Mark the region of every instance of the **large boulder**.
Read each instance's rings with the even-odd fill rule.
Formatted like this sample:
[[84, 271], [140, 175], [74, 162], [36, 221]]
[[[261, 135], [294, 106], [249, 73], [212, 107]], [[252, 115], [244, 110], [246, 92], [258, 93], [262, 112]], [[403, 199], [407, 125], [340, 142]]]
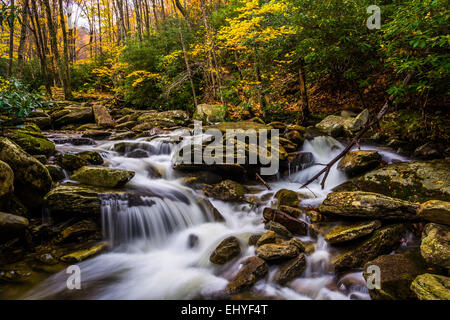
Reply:
[[287, 262], [281, 266], [275, 274], [273, 280], [277, 283], [283, 285], [292, 280], [300, 276], [306, 269], [306, 259], [305, 254], [301, 253], [295, 258]]
[[429, 200], [439, 200], [450, 201], [450, 159], [445, 159], [441, 160], [404, 162], [391, 164], [369, 172], [359, 177], [351, 179], [335, 188], [334, 191], [363, 191], [374, 192], [397, 198], [417, 202], [415, 201], [423, 202]]
[[219, 264], [223, 265], [239, 255], [241, 251], [239, 241], [236, 237], [230, 236], [222, 241], [213, 252], [210, 257], [210, 261], [215, 264]]
[[422, 218], [429, 221], [446, 225], [450, 225], [450, 202], [443, 201], [437, 200], [430, 200], [420, 205], [420, 207], [416, 213]]
[[212, 123], [217, 122], [224, 121], [227, 112], [226, 107], [221, 105], [200, 104], [198, 105], [197, 106], [196, 111], [194, 115], [194, 119], [201, 120], [207, 123]]
[[186, 111], [180, 110], [168, 110], [170, 111], [156, 112], [150, 112], [144, 113], [138, 116], [137, 122], [140, 123], [132, 128], [133, 131], [145, 131], [150, 130], [155, 127], [168, 128], [178, 126], [183, 126], [187, 124], [189, 120], [189, 115]]
[[44, 137], [41, 133], [32, 131], [24, 130], [19, 128], [17, 129], [12, 129], [6, 130], [4, 135], [9, 138], [16, 143], [23, 149], [28, 153], [32, 155], [44, 155], [49, 156], [54, 153], [55, 149], [55, 145], [51, 141]]
[[277, 260], [293, 258], [299, 254], [299, 250], [297, 246], [290, 244], [282, 244], [268, 243], [270, 244], [265, 244], [256, 248], [256, 253], [258, 257], [267, 261], [273, 260]]
[[225, 180], [213, 186], [209, 186], [204, 189], [204, 192], [210, 197], [225, 201], [242, 201], [246, 192], [246, 188], [240, 184], [234, 181], [230, 180]]
[[2, 161], [0, 161], [0, 197], [7, 194], [12, 193], [14, 190], [14, 174], [10, 166], [6, 163]]
[[298, 235], [306, 235], [307, 233], [308, 227], [307, 223], [288, 214], [282, 211], [266, 207], [263, 212], [263, 217], [268, 221], [274, 221], [281, 224], [285, 227], [291, 232]]
[[399, 224], [384, 227], [374, 232], [373, 235], [362, 243], [333, 259], [332, 263], [336, 271], [339, 272], [355, 268], [361, 268], [364, 264], [380, 255], [387, 254], [400, 246], [402, 237], [406, 231], [404, 225]]
[[266, 262], [262, 259], [258, 257], [251, 257], [242, 262], [242, 266], [235, 277], [230, 281], [225, 290], [229, 293], [237, 293], [248, 289], [252, 286], [259, 280], [265, 277], [268, 272], [268, 266]]
[[93, 151], [83, 151], [76, 154], [79, 157], [85, 160], [90, 164], [95, 165], [100, 165], [104, 163], [104, 161], [102, 157], [99, 152]]
[[416, 278], [411, 285], [411, 289], [416, 295], [418, 299], [423, 300], [450, 300], [450, 278], [442, 275], [438, 275], [426, 273], [418, 276]]
[[111, 188], [120, 187], [124, 185], [134, 177], [135, 173], [131, 171], [101, 167], [89, 166], [84, 166], [74, 172], [70, 179], [89, 185]]
[[36, 111], [32, 111], [25, 121], [36, 124], [40, 129], [47, 129], [51, 128], [52, 123], [52, 119], [51, 118], [47, 113], [43, 112]]
[[94, 119], [93, 113], [91, 107], [83, 107], [73, 105], [75, 106], [69, 106], [51, 113], [51, 117], [55, 126], [55, 127], [59, 128], [63, 126], [71, 124], [75, 124], [92, 123]]
[[363, 126], [367, 123], [369, 115], [369, 111], [365, 108], [358, 116], [354, 117], [347, 117], [332, 115], [325, 117], [320, 123], [316, 124], [316, 128], [325, 131], [329, 134], [336, 137], [341, 135], [345, 133], [350, 134], [360, 130]]
[[361, 174], [377, 167], [380, 165], [382, 158], [380, 154], [376, 151], [366, 150], [359, 150], [355, 151], [352, 151], [348, 153], [342, 158], [338, 164], [337, 168], [343, 171], [350, 176], [355, 176]]
[[380, 227], [381, 227], [381, 223], [378, 219], [373, 221], [365, 222], [355, 224], [347, 225], [340, 225], [335, 227], [329, 232], [325, 236], [325, 240], [330, 243], [340, 243], [349, 241], [360, 238], [366, 236], [370, 234]]
[[51, 177], [47, 169], [44, 165], [24, 151], [22, 148], [7, 138], [0, 137], [0, 160], [8, 164], [14, 172], [14, 188], [17, 195], [30, 207], [36, 207], [40, 205], [42, 201], [42, 197], [49, 191], [52, 185]]
[[380, 287], [368, 290], [372, 299], [383, 300], [388, 299], [399, 300], [414, 299], [415, 295], [410, 288], [412, 282], [417, 276], [426, 272], [427, 266], [420, 254], [414, 251], [409, 251], [404, 253], [383, 255], [365, 264], [363, 275], [367, 281], [373, 273], [366, 270], [371, 266], [377, 266], [380, 270]]
[[275, 197], [278, 201], [278, 205], [277, 203], [278, 208], [283, 205], [291, 207], [297, 207], [299, 203], [299, 196], [297, 192], [291, 190], [285, 189], [280, 189], [275, 195]]
[[430, 223], [425, 226], [422, 236], [422, 241], [420, 247], [421, 253], [424, 258], [428, 263], [449, 269], [450, 269], [450, 227], [433, 223]]
[[63, 153], [65, 154], [58, 154], [55, 158], [56, 162], [63, 168], [70, 171], [73, 171], [78, 169], [89, 164], [87, 160], [85, 158], [75, 154]]
[[28, 219], [20, 216], [2, 212], [0, 212], [0, 239], [6, 239], [17, 235], [21, 233], [24, 229], [28, 227], [29, 223]]
[[104, 105], [100, 104], [94, 104], [92, 107], [93, 114], [97, 125], [100, 127], [112, 127], [116, 124], [115, 123], [108, 110]]
[[378, 219], [387, 220], [392, 219], [399, 220], [410, 220], [417, 219], [416, 211], [419, 205], [403, 200], [393, 198], [380, 194], [368, 192], [354, 191], [356, 192], [334, 192], [330, 193], [319, 207], [319, 211], [323, 214], [335, 215], [344, 217], [361, 218]]

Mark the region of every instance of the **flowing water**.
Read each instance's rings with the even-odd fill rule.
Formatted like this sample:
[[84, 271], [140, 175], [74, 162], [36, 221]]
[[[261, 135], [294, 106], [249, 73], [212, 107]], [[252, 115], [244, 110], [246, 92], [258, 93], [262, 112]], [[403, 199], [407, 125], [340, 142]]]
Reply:
[[[71, 152], [86, 150], [99, 151], [109, 167], [135, 171], [135, 176], [126, 186], [129, 196], [105, 196], [102, 202], [102, 225], [104, 237], [112, 247], [108, 252], [78, 264], [81, 270], [81, 290], [68, 290], [66, 286], [67, 274], [63, 271], [48, 278], [25, 295], [29, 299], [43, 299], [47, 298], [68, 299], [213, 299], [215, 293], [225, 288], [228, 282], [238, 271], [242, 260], [255, 254], [255, 247], [247, 245], [249, 236], [265, 232], [261, 209], [274, 203], [273, 196], [277, 190], [284, 188], [296, 190], [344, 148], [343, 144], [330, 137], [318, 137], [304, 143], [302, 150], [314, 154], [314, 165], [307, 168], [290, 168], [290, 176], [270, 183], [273, 190], [266, 190], [264, 186], [251, 186], [260, 189], [257, 195], [265, 204], [255, 208], [246, 203], [235, 204], [209, 199], [224, 217], [224, 222], [215, 222], [212, 214], [202, 202], [204, 195], [181, 184], [183, 176], [172, 169], [172, 155], [176, 150], [177, 136], [186, 133], [178, 130], [150, 141], [145, 139], [114, 141], [98, 141], [96, 146], [74, 146], [70, 144], [57, 145], [58, 151]], [[334, 252], [321, 237], [317, 239], [305, 235], [300, 240], [314, 243], [315, 252], [307, 256], [307, 267], [302, 276], [285, 286], [280, 286], [270, 281], [278, 267], [271, 266], [267, 277], [256, 284], [253, 290], [254, 297], [284, 299], [370, 299], [361, 271], [347, 274], [340, 278], [330, 271], [330, 262]], [[306, 195], [301, 205], [318, 206], [332, 188], [346, 180], [346, 176], [333, 166], [323, 191], [318, 181], [298, 191]], [[223, 239], [232, 235], [241, 241], [242, 255], [224, 266], [213, 265], [209, 260], [210, 254]], [[132, 143], [149, 154], [144, 158], [132, 158], [127, 156], [128, 148], [122, 153], [114, 152], [114, 145], [121, 142]], [[394, 158], [405, 160], [401, 156], [382, 150], [378, 150], [388, 163]], [[375, 149], [364, 145], [361, 149]]]

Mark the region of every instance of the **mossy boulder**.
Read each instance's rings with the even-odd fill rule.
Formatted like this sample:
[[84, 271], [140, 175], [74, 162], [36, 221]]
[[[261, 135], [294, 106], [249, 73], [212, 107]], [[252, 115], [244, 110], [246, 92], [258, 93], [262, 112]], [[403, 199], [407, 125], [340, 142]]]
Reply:
[[242, 201], [246, 192], [246, 188], [240, 184], [234, 181], [230, 180], [225, 180], [213, 186], [209, 186], [204, 189], [204, 192], [210, 197], [225, 201]]
[[265, 277], [268, 272], [268, 266], [266, 262], [262, 259], [258, 257], [250, 257], [242, 262], [242, 266], [239, 270], [235, 277], [230, 281], [225, 290], [229, 293], [237, 293], [249, 289], [259, 280]]
[[260, 246], [269, 243], [275, 243], [276, 239], [276, 234], [274, 231], [270, 230], [260, 236], [256, 243], [257, 246]]
[[349, 176], [355, 176], [363, 173], [373, 169], [377, 167], [381, 164], [382, 157], [377, 151], [365, 150], [359, 150], [355, 151], [352, 151], [348, 153], [342, 158], [338, 164], [337, 168], [345, 172]]
[[74, 154], [65, 153], [63, 154], [58, 154], [55, 158], [56, 162], [63, 168], [70, 171], [73, 171], [78, 169], [89, 164], [87, 160], [84, 158], [78, 155]]
[[380, 193], [388, 196], [406, 200], [424, 202], [428, 200], [437, 200], [450, 201], [450, 159], [443, 159], [441, 160], [402, 162], [388, 165], [369, 172], [359, 177], [351, 179], [335, 188], [334, 191], [364, 191]]
[[76, 155], [87, 161], [89, 164], [96, 165], [100, 165], [104, 163], [104, 161], [100, 154], [98, 152], [94, 151], [83, 151], [76, 154]]
[[52, 213], [82, 214], [96, 215], [100, 215], [101, 209], [101, 201], [100, 196], [103, 191], [85, 186], [78, 186], [62, 185], [64, 186], [59, 186], [50, 191], [45, 197], [45, 203]]
[[354, 191], [356, 192], [334, 192], [330, 193], [319, 207], [319, 211], [323, 214], [334, 215], [344, 217], [359, 218], [378, 219], [387, 220], [391, 219], [400, 220], [412, 220], [417, 219], [416, 211], [419, 205], [403, 200], [393, 198], [380, 194], [369, 192]]
[[290, 244], [282, 244], [271, 243], [265, 244], [260, 246], [256, 248], [256, 255], [262, 259], [267, 260], [265, 261], [278, 260], [287, 259], [296, 257], [299, 253], [299, 249], [295, 246]]
[[46, 167], [33, 157], [26, 153], [23, 149], [8, 138], [0, 137], [0, 160], [8, 164], [14, 173], [14, 188], [17, 196], [30, 207], [38, 207], [42, 202], [42, 198], [50, 189], [52, 185], [52, 179]]
[[437, 200], [431, 200], [421, 204], [419, 210], [418, 208], [417, 214], [422, 218], [431, 222], [439, 223], [441, 224], [450, 225], [450, 202]]
[[51, 113], [50, 115], [55, 126], [55, 127], [60, 128], [66, 125], [81, 124], [90, 123], [94, 122], [94, 116], [91, 107], [75, 106], [69, 106]]
[[53, 181], [56, 182], [60, 181], [66, 178], [66, 176], [63, 169], [60, 166], [56, 165], [46, 165], [46, 167], [50, 174]]
[[204, 104], [201, 104], [197, 105], [196, 111], [194, 115], [194, 119], [203, 121], [207, 123], [212, 123], [217, 122], [224, 121], [227, 111], [225, 106], [219, 105]]
[[18, 129], [10, 129], [6, 131], [4, 135], [19, 145], [23, 149], [28, 153], [32, 155], [44, 155], [49, 156], [53, 154], [55, 150], [55, 145], [51, 141], [44, 137], [41, 133], [34, 131], [29, 131]]
[[369, 115], [369, 111], [365, 108], [358, 116], [354, 117], [347, 117], [332, 115], [328, 116], [316, 125], [317, 129], [325, 131], [329, 134], [336, 137], [346, 133], [351, 134], [359, 130], [367, 123]]
[[450, 227], [433, 223], [430, 223], [425, 226], [422, 236], [422, 241], [420, 247], [421, 254], [428, 263], [439, 266], [445, 268], [450, 269]]
[[280, 237], [289, 239], [293, 237], [293, 235], [286, 227], [279, 223], [274, 221], [267, 221], [267, 223], [265, 223], [265, 229], [273, 231]]
[[230, 261], [234, 258], [238, 256], [241, 252], [239, 241], [236, 237], [230, 236], [222, 241], [213, 252], [210, 257], [210, 261], [215, 264], [218, 264], [222, 265]]
[[417, 276], [411, 285], [411, 289], [420, 300], [450, 300], [450, 278], [442, 275], [438, 275], [426, 273], [421, 275]]
[[0, 161], [0, 197], [13, 192], [14, 190], [14, 175], [13, 171], [10, 166], [6, 163], [2, 161]]
[[302, 253], [295, 258], [287, 262], [280, 267], [274, 276], [273, 281], [281, 285], [284, 285], [289, 282], [300, 276], [306, 269], [306, 256]]
[[16, 236], [22, 232], [28, 227], [29, 223], [28, 219], [21, 216], [11, 214], [2, 212], [0, 212], [0, 239], [7, 239]]
[[285, 189], [280, 189], [275, 195], [275, 197], [278, 201], [278, 205], [277, 203], [278, 208], [281, 206], [297, 207], [299, 203], [299, 196], [297, 192], [291, 190]]
[[274, 221], [281, 224], [285, 227], [291, 232], [298, 235], [307, 235], [308, 226], [306, 222], [302, 220], [295, 218], [288, 214], [279, 210], [267, 207], [263, 212], [263, 217], [268, 221]]
[[124, 185], [134, 177], [135, 173], [131, 171], [101, 167], [89, 166], [84, 166], [74, 172], [70, 179], [89, 185], [111, 188], [120, 187]]
[[367, 272], [368, 267], [372, 266], [376, 266], [380, 268], [380, 288], [375, 288], [368, 290], [372, 299], [381, 300], [400, 300], [415, 299], [415, 294], [410, 288], [412, 282], [417, 276], [427, 271], [427, 265], [418, 252], [412, 251], [404, 252], [406, 253], [382, 255], [373, 260], [365, 263], [363, 275], [368, 282], [373, 272]]
[[238, 122], [222, 122], [216, 125], [209, 127], [211, 128], [220, 130], [222, 133], [226, 133], [227, 130], [256, 130], [254, 131], [266, 130], [271, 131], [269, 130], [274, 129], [271, 126], [263, 124], [258, 122], [250, 121], [240, 121]]
[[332, 262], [336, 271], [339, 272], [351, 269], [362, 267], [364, 264], [380, 255], [387, 254], [399, 247], [402, 238], [406, 230], [405, 226], [401, 224], [397, 224], [384, 227], [374, 232], [372, 236], [363, 242], [355, 245], [344, 253], [334, 258]]
[[369, 235], [377, 229], [381, 227], [381, 223], [378, 219], [373, 221], [365, 222], [347, 225], [340, 225], [335, 227], [329, 232], [325, 236], [325, 240], [330, 243], [340, 243], [350, 241]]

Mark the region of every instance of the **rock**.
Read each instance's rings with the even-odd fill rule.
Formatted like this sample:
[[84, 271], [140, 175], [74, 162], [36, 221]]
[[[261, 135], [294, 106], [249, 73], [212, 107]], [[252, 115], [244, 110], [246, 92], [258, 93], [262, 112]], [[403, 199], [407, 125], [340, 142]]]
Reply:
[[66, 138], [62, 138], [54, 139], [54, 143], [59, 144], [71, 144], [76, 146], [87, 145], [96, 145], [96, 143], [92, 138], [82, 137], [70, 137]]
[[[76, 131], [96, 130], [101, 130], [102, 128], [98, 126], [94, 123], [88, 123], [80, 126], [76, 127]], [[92, 138], [94, 137], [89, 137]]]
[[33, 157], [39, 161], [41, 163], [45, 165], [48, 163], [47, 157], [44, 155], [34, 155]]
[[354, 178], [336, 187], [333, 191], [364, 191], [380, 193], [392, 197], [412, 201], [424, 202], [428, 200], [439, 200], [450, 201], [450, 159], [445, 159], [441, 160], [405, 162], [391, 164], [369, 172], [360, 177]]
[[94, 119], [92, 111], [92, 108], [88, 107], [83, 107], [73, 106], [71, 107], [67, 107], [61, 110], [51, 113], [51, 117], [55, 126], [55, 127], [59, 128], [66, 125], [71, 124], [80, 124], [93, 122]]
[[263, 234], [254, 234], [250, 236], [248, 240], [248, 245], [251, 246], [256, 246], [257, 242], [262, 235]]
[[[297, 247], [300, 253], [301, 252], [307, 252], [307, 248], [308, 244], [303, 242], [302, 241], [294, 237], [289, 240], [284, 242], [284, 244], [291, 245], [293, 245]], [[314, 247], [314, 242], [313, 245]]]
[[64, 243], [71, 242], [79, 240], [79, 236], [80, 237], [94, 233], [100, 230], [98, 225], [90, 220], [82, 220], [64, 229], [58, 236], [55, 242], [58, 243]]
[[21, 216], [29, 216], [29, 210], [23, 204], [19, 199], [17, 196], [12, 193], [10, 193], [0, 197], [0, 211], [1, 211]]
[[267, 220], [271, 221], [275, 221], [279, 223], [285, 227], [291, 232], [295, 234], [302, 235], [306, 235], [308, 227], [305, 221], [294, 218], [287, 214], [279, 210], [274, 209], [270, 208], [265, 208], [263, 212], [263, 217]]
[[287, 262], [281, 266], [274, 276], [273, 281], [281, 285], [283, 285], [292, 280], [300, 276], [305, 271], [306, 267], [306, 260], [305, 255], [302, 253], [295, 258]]
[[100, 127], [112, 127], [116, 124], [115, 123], [110, 114], [108, 110], [104, 105], [100, 104], [95, 104], [92, 106], [92, 110], [96, 124]]
[[380, 268], [380, 288], [375, 288], [368, 290], [372, 299], [381, 300], [391, 299], [396, 300], [400, 300], [415, 299], [415, 294], [410, 289], [411, 284], [416, 277], [426, 271], [427, 267], [425, 262], [418, 252], [409, 251], [399, 254], [390, 254], [380, 256], [373, 260], [366, 263], [364, 267], [364, 271], [363, 275], [367, 282], [374, 273], [366, 271], [369, 266], [376, 266]]
[[267, 130], [270, 132], [271, 129], [273, 129], [272, 127], [267, 125], [256, 122], [250, 121], [241, 121], [237, 122], [222, 122], [209, 128], [219, 129], [222, 133], [226, 133], [227, 130], [252, 130], [250, 129], [257, 131], [263, 130]]
[[104, 162], [103, 158], [101, 156], [98, 152], [94, 151], [83, 151], [76, 154], [79, 157], [85, 160], [90, 164], [95, 165], [102, 165]]
[[213, 252], [210, 257], [210, 261], [215, 264], [219, 264], [223, 265], [239, 255], [241, 251], [239, 241], [235, 236], [230, 236], [222, 241]]
[[81, 182], [85, 184], [94, 186], [107, 187], [111, 188], [120, 187], [124, 185], [134, 177], [135, 173], [132, 171], [123, 170], [100, 167], [88, 166], [83, 166], [75, 172], [71, 177], [71, 179]]
[[27, 122], [30, 122], [36, 124], [39, 128], [43, 129], [47, 129], [51, 128], [52, 121], [50, 116], [47, 114], [43, 112], [31, 112], [29, 116], [27, 118]]
[[20, 216], [2, 212], [0, 212], [0, 239], [6, 239], [10, 237], [16, 236], [26, 229], [29, 225], [29, 221], [25, 218]]
[[248, 289], [252, 286], [259, 280], [265, 277], [268, 272], [268, 268], [267, 264], [264, 260], [257, 257], [251, 257], [242, 262], [242, 268], [238, 272], [236, 276], [230, 282], [226, 287], [226, 291], [230, 293], [235, 293], [243, 291]]
[[387, 220], [392, 219], [399, 220], [412, 220], [417, 219], [416, 211], [419, 205], [407, 201], [388, 197], [381, 194], [366, 192], [357, 191], [353, 192], [334, 192], [330, 193], [319, 207], [319, 213], [347, 217], [378, 219]]
[[128, 152], [126, 156], [130, 158], [145, 158], [149, 157], [149, 153], [146, 151], [142, 149], [135, 149], [135, 150]]
[[286, 133], [285, 137], [296, 144], [299, 145], [303, 144], [303, 143], [305, 139], [303, 135], [298, 131], [294, 130], [293, 130]]
[[141, 115], [137, 118], [139, 124], [133, 127], [132, 130], [140, 132], [143, 131], [150, 130], [155, 127], [167, 128], [186, 125], [189, 120], [189, 115], [186, 111], [180, 110], [168, 110], [170, 111], [158, 112], [148, 112]]
[[270, 243], [275, 243], [276, 239], [276, 233], [273, 231], [269, 230], [260, 237], [259, 238], [257, 241], [256, 245], [259, 246]]
[[445, 276], [426, 273], [421, 275], [417, 276], [411, 285], [411, 289], [416, 295], [418, 299], [423, 300], [450, 300], [450, 277]]
[[373, 235], [368, 239], [354, 248], [336, 257], [332, 262], [336, 271], [339, 272], [350, 269], [362, 267], [364, 264], [380, 255], [387, 254], [398, 247], [405, 231], [406, 231], [404, 226], [400, 224], [387, 226], [375, 231]]
[[441, 224], [450, 225], [450, 202], [443, 201], [437, 200], [430, 200], [420, 205], [419, 210], [418, 208], [417, 214], [422, 218], [429, 221]]
[[217, 122], [224, 121], [226, 114], [226, 107], [221, 105], [200, 104], [196, 106], [196, 111], [194, 115], [194, 119], [203, 121], [207, 123], [212, 123]]
[[271, 230], [281, 237], [289, 239], [293, 237], [293, 234], [285, 227], [281, 224], [277, 222], [273, 221], [268, 221], [265, 225], [265, 229]]
[[325, 131], [312, 126], [310, 126], [305, 129], [305, 133], [304, 135], [306, 139], [311, 140], [317, 137], [326, 136], [329, 134]]
[[5, 130], [5, 136], [12, 140], [28, 153], [32, 155], [44, 155], [49, 156], [53, 154], [55, 150], [55, 145], [41, 134], [40, 132], [35, 132], [18, 129], [10, 130]]
[[291, 190], [285, 189], [280, 189], [275, 195], [275, 197], [278, 201], [278, 205], [277, 203], [278, 208], [283, 205], [291, 207], [297, 207], [299, 203], [299, 197], [297, 193], [297, 192]]
[[198, 236], [194, 234], [190, 234], [188, 238], [188, 248], [194, 248], [198, 246], [199, 242], [199, 238]]
[[57, 182], [65, 179], [66, 177], [66, 176], [63, 169], [59, 166], [57, 165], [46, 165], [46, 167], [50, 174], [53, 181]]
[[50, 190], [52, 183], [50, 175], [46, 167], [37, 160], [28, 154], [19, 146], [7, 138], [0, 137], [0, 160], [8, 164], [14, 173], [14, 189], [18, 197], [31, 207], [36, 207], [40, 205], [42, 201], [42, 197]]
[[61, 258], [62, 261], [68, 263], [75, 263], [83, 261], [96, 255], [100, 253], [106, 249], [107, 247], [107, 243], [102, 243], [97, 245], [96, 245], [87, 249], [78, 251], [65, 255]]
[[381, 226], [381, 222], [377, 220], [373, 221], [349, 225], [341, 225], [334, 228], [329, 232], [326, 235], [324, 239], [330, 243], [339, 243], [349, 241], [360, 238], [366, 236], [370, 234]]
[[67, 154], [59, 154], [55, 157], [55, 161], [63, 168], [70, 171], [74, 171], [80, 168], [89, 164], [87, 160], [84, 158], [78, 155], [73, 154], [69, 154], [65, 153]]
[[7, 194], [12, 193], [14, 190], [14, 175], [13, 171], [10, 166], [6, 163], [0, 160], [0, 197]]
[[369, 111], [365, 108], [358, 116], [354, 118], [350, 117], [345, 117], [332, 115], [328, 116], [320, 122], [321, 123], [316, 124], [316, 128], [327, 132], [332, 136], [336, 137], [341, 135], [342, 133], [346, 133], [350, 134], [358, 131], [367, 123], [369, 115]]
[[[83, 133], [82, 138], [101, 139], [99, 140], [105, 139], [111, 136], [112, 133], [108, 131], [98, 130], [89, 130], [91, 131], [86, 131]], [[116, 126], [115, 127], [116, 129], [120, 129]]]
[[428, 263], [439, 266], [445, 268], [450, 269], [450, 227], [433, 223], [430, 223], [425, 226], [422, 236], [422, 241], [420, 247], [421, 254]]
[[337, 168], [343, 171], [350, 176], [355, 176], [363, 173], [373, 169], [379, 166], [381, 162], [382, 158], [380, 154], [376, 151], [364, 150], [358, 150], [356, 151], [352, 151], [348, 153], [342, 158], [338, 164]]
[[220, 200], [227, 201], [242, 201], [246, 192], [245, 187], [238, 183], [234, 181], [230, 180], [225, 180], [215, 185], [210, 187], [206, 187], [204, 190], [207, 196], [215, 198]]
[[274, 244], [268, 243], [270, 244], [265, 244], [256, 248], [256, 255], [261, 258], [267, 261], [276, 260], [286, 259], [296, 257], [299, 253], [299, 248], [293, 245], [279, 244]]
[[428, 142], [414, 150], [413, 156], [420, 159], [427, 160], [436, 159], [441, 157], [438, 147], [431, 142]]

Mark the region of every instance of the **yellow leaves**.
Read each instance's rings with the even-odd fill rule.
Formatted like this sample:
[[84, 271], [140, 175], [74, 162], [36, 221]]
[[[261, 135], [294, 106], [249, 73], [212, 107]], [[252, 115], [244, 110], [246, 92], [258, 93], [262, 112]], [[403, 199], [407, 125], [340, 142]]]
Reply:
[[108, 77], [108, 78], [112, 76], [112, 70], [106, 66], [101, 66], [103, 67], [96, 68], [92, 70], [92, 73], [97, 76], [100, 77]]
[[162, 81], [162, 77], [158, 74], [153, 73], [143, 70], [138, 70], [133, 72], [126, 76], [126, 78], [138, 77], [132, 82], [132, 87], [136, 87], [147, 81], [151, 80]]
[[170, 53], [170, 54], [163, 57], [163, 64], [166, 66], [168, 66], [174, 63], [177, 59], [182, 53], [182, 50], [177, 50]]

